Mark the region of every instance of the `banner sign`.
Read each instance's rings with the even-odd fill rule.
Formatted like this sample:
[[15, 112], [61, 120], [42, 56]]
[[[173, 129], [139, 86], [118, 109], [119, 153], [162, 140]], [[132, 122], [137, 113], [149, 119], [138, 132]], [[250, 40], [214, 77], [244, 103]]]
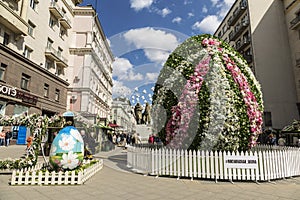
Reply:
[[258, 169], [258, 157], [256, 156], [240, 156], [224, 155], [224, 165], [225, 169], [227, 168], [244, 169]]

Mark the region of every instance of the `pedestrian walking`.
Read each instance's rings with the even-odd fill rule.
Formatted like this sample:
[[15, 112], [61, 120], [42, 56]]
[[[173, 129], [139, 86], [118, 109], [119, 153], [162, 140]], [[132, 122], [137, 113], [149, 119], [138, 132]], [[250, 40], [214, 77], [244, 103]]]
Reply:
[[10, 143], [10, 138], [11, 140], [12, 135], [11, 131], [7, 131], [5, 135], [5, 143], [6, 147], [8, 147]]
[[6, 134], [3, 129], [0, 133], [0, 146], [4, 146], [5, 144], [5, 136]]

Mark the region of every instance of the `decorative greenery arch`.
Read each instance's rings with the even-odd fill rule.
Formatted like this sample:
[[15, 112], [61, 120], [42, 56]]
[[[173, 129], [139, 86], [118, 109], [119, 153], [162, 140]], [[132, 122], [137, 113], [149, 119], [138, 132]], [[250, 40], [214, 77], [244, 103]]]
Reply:
[[[51, 117], [43, 116], [38, 114], [34, 114], [28, 115], [25, 114], [17, 117], [0, 116], [0, 126], [25, 126], [29, 128], [31, 136], [33, 136], [33, 141], [32, 145], [34, 150], [34, 153], [28, 155], [23, 158], [13, 159], [0, 160], [0, 169], [20, 169], [35, 166], [37, 163], [38, 156], [40, 153], [41, 145], [44, 135], [45, 137], [48, 133], [49, 128], [62, 128], [65, 123], [65, 118], [61, 115], [55, 115]], [[92, 124], [87, 121], [79, 115], [75, 113], [75, 124], [80, 123], [80, 127], [88, 130], [89, 128], [100, 127], [99, 125]]]
[[38, 157], [43, 136], [46, 135], [49, 127], [62, 127], [64, 120], [62, 116], [56, 115], [50, 118], [46, 116], [42, 116], [37, 114], [33, 114], [29, 115], [22, 115], [18, 117], [0, 116], [0, 126], [25, 126], [29, 128], [31, 136], [34, 138], [32, 144], [34, 151], [32, 154], [28, 155], [24, 158], [14, 159], [0, 160], [0, 169], [20, 169], [35, 166], [37, 162]]

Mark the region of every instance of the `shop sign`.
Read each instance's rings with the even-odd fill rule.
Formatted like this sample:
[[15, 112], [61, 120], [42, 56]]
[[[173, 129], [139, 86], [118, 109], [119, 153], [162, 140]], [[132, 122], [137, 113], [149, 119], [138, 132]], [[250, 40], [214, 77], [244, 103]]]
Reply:
[[14, 97], [17, 95], [17, 91], [15, 87], [5, 86], [7, 85], [1, 85], [0, 83], [0, 93], [6, 95]]
[[229, 155], [225, 155], [224, 158], [224, 167], [226, 168], [243, 169], [258, 169], [258, 157], [253, 155], [254, 156], [241, 156]]
[[17, 97], [17, 98], [22, 100], [22, 102], [28, 103], [34, 105], [36, 105], [38, 99], [37, 97], [26, 92], [20, 91], [18, 89], [16, 97]]
[[5, 95], [14, 97], [18, 99], [22, 100], [22, 103], [23, 102], [31, 104], [36, 105], [37, 101], [38, 101], [38, 97], [35, 96], [29, 93], [22, 91], [16, 89], [16, 87], [7, 86], [7, 85], [0, 84], [0, 94], [4, 94]]

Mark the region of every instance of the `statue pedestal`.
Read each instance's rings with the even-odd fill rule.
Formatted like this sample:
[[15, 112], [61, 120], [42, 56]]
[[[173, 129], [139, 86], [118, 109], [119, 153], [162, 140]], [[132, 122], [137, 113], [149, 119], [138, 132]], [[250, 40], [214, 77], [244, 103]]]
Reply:
[[140, 124], [136, 125], [136, 133], [137, 133], [141, 136], [142, 140], [142, 143], [148, 143], [148, 139], [150, 134], [153, 134], [152, 130], [152, 126], [150, 124], [148, 125], [143, 124]]

